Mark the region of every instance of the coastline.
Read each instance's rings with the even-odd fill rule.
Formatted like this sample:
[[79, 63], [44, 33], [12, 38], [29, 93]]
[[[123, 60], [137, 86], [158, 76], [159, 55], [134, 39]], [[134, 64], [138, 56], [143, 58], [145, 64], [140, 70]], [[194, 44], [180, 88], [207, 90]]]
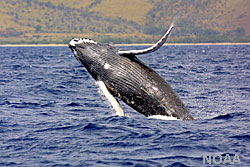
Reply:
[[[163, 45], [170, 45], [168, 46], [173, 45], [181, 45], [179, 46], [184, 45], [185, 47], [185, 45], [189, 46], [190, 45], [250, 45], [250, 43], [167, 43], [167, 42]], [[115, 44], [115, 46], [147, 46], [154, 45], [154, 43], [141, 43], [143, 44], [137, 43], [139, 44]]]
[[[69, 45], [67, 44], [0, 44], [0, 47], [66, 47]], [[196, 45], [250, 45], [250, 43], [165, 43], [164, 45], [181, 45], [185, 46]], [[114, 44], [114, 46], [150, 46], [154, 44], [152, 43], [136, 43], [132, 44]]]

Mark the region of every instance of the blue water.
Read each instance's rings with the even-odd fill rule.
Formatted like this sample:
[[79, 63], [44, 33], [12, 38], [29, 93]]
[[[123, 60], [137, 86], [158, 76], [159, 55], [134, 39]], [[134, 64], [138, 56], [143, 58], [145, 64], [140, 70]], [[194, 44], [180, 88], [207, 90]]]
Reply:
[[[250, 46], [164, 46], [158, 51], [152, 54], [138, 56], [161, 74], [172, 86], [177, 92], [192, 114], [197, 120], [193, 121], [166, 121], [146, 118], [122, 103], [126, 116], [122, 117], [115, 116], [108, 103], [99, 93], [95, 82], [82, 66], [72, 55], [71, 51], [66, 47], [0, 47], [0, 166], [31, 167], [48, 167], [53, 166], [68, 167], [75, 166], [79, 167], [86, 166], [134, 166], [138, 167], [145, 166], [167, 166], [171, 167], [202, 166], [209, 166], [203, 163], [203, 156], [218, 154], [224, 158], [228, 153], [232, 161], [236, 153], [241, 161], [228, 166], [250, 166], [250, 57]], [[220, 161], [219, 155], [215, 161]]]

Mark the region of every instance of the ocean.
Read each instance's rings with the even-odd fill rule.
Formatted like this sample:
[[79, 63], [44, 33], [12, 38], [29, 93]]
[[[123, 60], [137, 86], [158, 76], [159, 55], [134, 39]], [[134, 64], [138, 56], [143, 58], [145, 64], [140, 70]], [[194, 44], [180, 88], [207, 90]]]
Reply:
[[[169, 121], [157, 119], [149, 119], [138, 113], [123, 103], [124, 117], [115, 116], [109, 104], [99, 92], [94, 80], [83, 67], [74, 57], [70, 49], [66, 47], [0, 47], [0, 167], [84, 167], [88, 166], [99, 167], [116, 167], [120, 166], [129, 167], [167, 167], [228, 166], [233, 167], [237, 166], [244, 167], [250, 166], [250, 45], [230, 45], [178, 46], [165, 46], [153, 53], [137, 56], [158, 72], [173, 88], [179, 95], [196, 120], [192, 121]], [[144, 48], [143, 46], [129, 46], [121, 48], [126, 49]]]

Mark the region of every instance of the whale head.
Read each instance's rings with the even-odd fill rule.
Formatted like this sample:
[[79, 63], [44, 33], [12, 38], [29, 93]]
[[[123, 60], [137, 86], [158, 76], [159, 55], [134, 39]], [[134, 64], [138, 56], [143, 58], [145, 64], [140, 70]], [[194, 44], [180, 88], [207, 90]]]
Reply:
[[104, 72], [109, 66], [110, 60], [111, 62], [114, 57], [118, 56], [118, 51], [120, 50], [116, 47], [107, 44], [99, 43], [93, 40], [85, 38], [73, 38], [69, 43], [69, 47], [72, 51], [75, 57], [87, 70], [97, 81], [98, 77], [99, 76], [103, 74]]
[[[81, 62], [82, 62], [85, 56], [90, 57], [95, 55], [96, 54], [95, 51], [99, 51], [97, 49], [98, 43], [90, 39], [84, 38], [72, 38], [72, 39], [69, 43], [69, 47], [72, 51], [77, 60]], [[93, 49], [94, 48], [96, 49]]]

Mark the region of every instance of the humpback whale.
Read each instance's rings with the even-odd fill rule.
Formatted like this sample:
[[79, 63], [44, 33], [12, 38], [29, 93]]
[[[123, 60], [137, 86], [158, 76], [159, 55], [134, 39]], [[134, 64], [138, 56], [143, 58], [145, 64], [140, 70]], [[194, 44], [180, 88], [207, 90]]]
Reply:
[[140, 50], [122, 50], [112, 45], [100, 43], [90, 39], [84, 38], [74, 38], [69, 42], [69, 46], [77, 60], [81, 63], [95, 80], [98, 86], [104, 95], [108, 100], [112, 106], [116, 114], [120, 116], [124, 116], [124, 112], [121, 107], [118, 98], [137, 111], [147, 117], [165, 116], [171, 119], [189, 120], [193, 120], [193, 118], [184, 104], [176, 93], [166, 81], [157, 73], [136, 56], [156, 51], [158, 49], [164, 44], [168, 37], [174, 26], [172, 24], [168, 30], [157, 43], [148, 48]]

